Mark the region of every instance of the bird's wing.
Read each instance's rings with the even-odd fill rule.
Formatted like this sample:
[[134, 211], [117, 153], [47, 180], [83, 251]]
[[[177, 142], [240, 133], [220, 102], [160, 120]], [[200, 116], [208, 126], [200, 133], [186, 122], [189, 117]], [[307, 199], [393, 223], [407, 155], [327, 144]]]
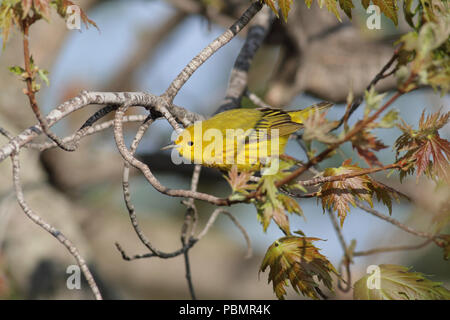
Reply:
[[272, 109], [267, 108], [258, 110], [262, 113], [261, 119], [255, 124], [255, 129], [259, 136], [266, 134], [270, 135], [270, 131], [275, 129], [279, 130], [278, 134], [280, 137], [288, 135], [302, 128], [302, 124], [297, 123], [292, 121], [291, 116], [286, 112], [282, 110]]

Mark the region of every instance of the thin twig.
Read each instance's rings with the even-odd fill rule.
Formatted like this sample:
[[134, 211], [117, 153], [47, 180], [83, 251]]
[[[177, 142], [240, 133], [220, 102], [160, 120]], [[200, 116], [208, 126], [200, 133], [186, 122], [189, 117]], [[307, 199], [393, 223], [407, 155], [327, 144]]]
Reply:
[[[192, 229], [189, 238], [191, 239], [193, 235], [196, 225], [198, 218], [198, 212], [196, 207], [194, 198], [190, 198], [189, 200], [184, 202], [187, 207], [181, 233], [181, 242], [184, 247], [188, 240], [188, 229]], [[192, 300], [196, 300], [196, 296], [193, 284], [190, 266], [189, 255], [189, 250], [184, 251], [185, 275], [187, 281], [190, 294]], [[198, 186], [201, 170], [201, 165], [195, 165], [191, 181], [191, 191], [196, 193]]]
[[99, 300], [103, 299], [97, 285], [84, 259], [80, 254], [78, 250], [72, 242], [63, 235], [60, 231], [56, 229], [44, 220], [31, 209], [25, 199], [20, 179], [20, 166], [19, 155], [12, 152], [11, 156], [13, 171], [13, 181], [18, 203], [26, 215], [35, 223], [40, 227], [48, 232], [57, 239], [60, 243], [64, 245], [77, 262], [85, 277], [94, 295], [95, 299]]
[[386, 166], [363, 169], [360, 171], [339, 175], [322, 177], [324, 176], [314, 178], [309, 180], [301, 181], [297, 182], [303, 186], [310, 186], [329, 182], [340, 181], [359, 176], [375, 173], [381, 171], [397, 168], [401, 168], [405, 165], [399, 162], [392, 164]]
[[259, 1], [254, 1], [237, 21], [221, 35], [212, 42], [197, 55], [188, 64], [178, 75], [172, 82], [162, 97], [164, 97], [170, 105], [177, 94], [182, 87], [189, 79], [196, 70], [216, 52], [235, 37], [263, 7], [263, 4]]
[[10, 132], [5, 129], [1, 127], [0, 128], [0, 134], [7, 138], [8, 140], [12, 140], [14, 137]]
[[41, 114], [40, 109], [37, 102], [35, 94], [35, 88], [33, 88], [33, 76], [34, 70], [32, 70], [31, 59], [29, 48], [29, 28], [32, 22], [33, 17], [29, 17], [24, 19], [22, 24], [23, 36], [23, 43], [24, 59], [25, 69], [27, 76], [25, 80], [27, 88], [25, 89], [25, 93], [28, 97], [31, 108], [40, 124], [42, 131], [53, 141], [62, 149], [66, 151], [73, 151], [77, 148], [75, 148], [66, 144], [50, 130], [46, 120]]
[[[329, 154], [335, 150], [342, 144], [348, 141], [358, 133], [370, 123], [372, 122], [384, 111], [395, 101], [402, 95], [404, 94], [404, 90], [399, 90], [379, 109], [371, 116], [366, 119], [361, 121], [351, 130], [345, 135], [345, 137], [338, 142], [330, 145], [330, 146], [318, 155], [308, 161], [304, 166], [299, 168], [294, 171], [289, 175], [283, 179], [279, 180], [276, 184], [277, 188], [278, 187], [287, 183], [291, 181], [303, 173], [310, 168], [324, 160]], [[248, 198], [251, 198], [257, 195], [259, 191], [249, 194]], [[408, 87], [407, 86], [413, 78], [412, 74], [410, 78], [405, 84], [404, 87]]]
[[[125, 103], [129, 103], [134, 106], [140, 106], [148, 109], [152, 112], [160, 98], [150, 93], [140, 92], [93, 92], [83, 91], [76, 97], [64, 102], [50, 112], [45, 119], [48, 126], [50, 127], [72, 113], [85, 107], [91, 105], [121, 105]], [[13, 151], [18, 147], [20, 149], [42, 133], [42, 127], [38, 124], [25, 130], [0, 148], [0, 162], [8, 158]], [[192, 123], [203, 118], [202, 116], [175, 105], [171, 105], [170, 111], [177, 120], [183, 123]], [[163, 115], [156, 112], [159, 118]]]
[[218, 209], [214, 210], [203, 229], [196, 238], [197, 241], [202, 239], [208, 232], [213, 225], [220, 213], [227, 215], [238, 228], [242, 233], [245, 239], [247, 246], [247, 252], [245, 256], [247, 258], [251, 257], [252, 255], [252, 247], [250, 238], [246, 230], [233, 215], [227, 211], [221, 208], [216, 208]]
[[[131, 201], [131, 197], [129, 187], [129, 174], [130, 166], [128, 162], [124, 161], [123, 177], [122, 182], [123, 191], [125, 204], [129, 213], [130, 220], [133, 227], [136, 233], [140, 240], [149, 250], [152, 254], [152, 258], [154, 256], [162, 258], [171, 258], [176, 256], [179, 254], [184, 253], [191, 244], [190, 242], [186, 243], [180, 251], [176, 251], [177, 254], [163, 252], [153, 247], [153, 246], [149, 240], [142, 231], [139, 226], [136, 215], [134, 206]], [[139, 128], [137, 133], [131, 145], [130, 149], [130, 153], [133, 155], [145, 133], [153, 121], [153, 119], [147, 119]], [[126, 256], [122, 249], [122, 256]], [[116, 244], [117, 248], [121, 247]]]
[[179, 249], [170, 253], [168, 253], [164, 255], [156, 255], [152, 253], [138, 254], [131, 256], [129, 256], [121, 246], [120, 244], [116, 242], [115, 245], [118, 250], [121, 254], [122, 258], [127, 261], [131, 261], [140, 259], [157, 257], [163, 259], [168, 259], [178, 257], [191, 248], [196, 244], [197, 240], [195, 239], [190, 239], [189, 243], [186, 246]]
[[421, 249], [422, 248], [426, 246], [432, 242], [432, 240], [428, 239], [420, 244], [414, 245], [393, 246], [391, 247], [381, 247], [367, 250], [363, 251], [357, 251], [353, 252], [352, 256], [355, 257], [365, 256], [382, 253], [398, 251], [413, 250]]
[[[110, 120], [90, 127], [84, 127], [81, 136], [79, 131], [76, 133], [67, 137], [63, 138], [64, 142], [68, 143], [72, 142], [77, 139], [80, 139], [86, 136], [92, 135], [110, 128], [114, 126], [114, 120]], [[44, 151], [52, 148], [57, 147], [56, 142], [46, 142], [41, 144], [31, 143], [25, 145], [25, 147], [36, 149], [40, 151]], [[131, 122], [133, 123], [138, 122], [142, 122], [148, 117], [144, 115], [130, 115], [123, 118], [123, 123], [127, 123]]]
[[[341, 246], [344, 253], [344, 257], [341, 262], [339, 266], [339, 273], [341, 273], [342, 265], [346, 265], [345, 266], [347, 277], [346, 281], [339, 278], [338, 281], [338, 288], [344, 292], [348, 292], [351, 288], [351, 272], [350, 265], [352, 261], [350, 255], [347, 244], [345, 240], [338, 222], [335, 216], [331, 210], [327, 210], [328, 215], [332, 223], [334, 229], [336, 233]], [[342, 282], [345, 282], [345, 288], [342, 283]]]
[[176, 197], [193, 198], [219, 205], [228, 205], [228, 200], [219, 198], [205, 193], [193, 192], [189, 190], [173, 189], [168, 188], [161, 184], [159, 181], [153, 174], [148, 166], [134, 157], [129, 151], [125, 145], [123, 135], [123, 127], [122, 122], [124, 114], [128, 107], [126, 103], [116, 111], [114, 122], [114, 135], [117, 148], [124, 159], [133, 166], [137, 168], [142, 172], [149, 183], [158, 191], [169, 196]]
[[79, 131], [82, 130], [87, 127], [91, 127], [96, 122], [101, 119], [115, 110], [120, 106], [116, 105], [107, 105], [96, 112], [87, 120], [85, 122], [80, 128]]
[[[386, 74], [386, 72], [398, 58], [398, 50], [395, 50], [394, 54], [386, 64], [380, 71], [372, 80], [366, 88], [367, 92], [373, 87], [381, 80], [386, 78], [393, 74], [396, 70], [396, 67], [390, 72]], [[363, 100], [363, 95], [352, 102], [353, 103], [349, 107], [344, 115], [340, 120], [337, 126], [333, 130], [337, 129], [343, 124], [347, 122], [349, 118], [358, 108], [362, 104]]]
[[383, 214], [372, 208], [367, 206], [364, 204], [360, 202], [356, 202], [356, 205], [360, 208], [369, 213], [390, 223], [407, 232], [417, 236], [419, 237], [426, 238], [438, 244], [439, 246], [439, 241], [437, 240], [439, 236], [440, 235], [434, 235], [426, 232], [418, 231], [410, 227], [405, 225], [399, 221], [384, 214]]
[[187, 281], [190, 294], [192, 300], [196, 300], [196, 296], [195, 291], [193, 285], [191, 271], [189, 257], [189, 250], [186, 250], [184, 253], [185, 274], [185, 276]]
[[255, 93], [251, 92], [248, 90], [246, 90], [245, 95], [256, 105], [261, 108], [274, 108], [268, 104], [257, 95]]

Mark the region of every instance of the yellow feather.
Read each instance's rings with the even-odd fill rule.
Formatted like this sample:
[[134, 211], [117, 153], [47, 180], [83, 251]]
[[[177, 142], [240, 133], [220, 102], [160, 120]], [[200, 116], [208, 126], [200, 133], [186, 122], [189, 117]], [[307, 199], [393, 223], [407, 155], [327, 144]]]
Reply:
[[186, 128], [176, 139], [175, 144], [180, 155], [192, 162], [228, 171], [233, 165], [237, 165], [239, 171], [251, 171], [261, 169], [262, 161], [272, 157], [278, 157], [283, 153], [290, 135], [302, 128], [305, 120], [316, 112], [329, 108], [333, 104], [326, 102], [322, 102], [301, 110], [289, 111], [268, 108], [256, 109], [232, 109], [216, 115], [211, 118], [197, 123]]

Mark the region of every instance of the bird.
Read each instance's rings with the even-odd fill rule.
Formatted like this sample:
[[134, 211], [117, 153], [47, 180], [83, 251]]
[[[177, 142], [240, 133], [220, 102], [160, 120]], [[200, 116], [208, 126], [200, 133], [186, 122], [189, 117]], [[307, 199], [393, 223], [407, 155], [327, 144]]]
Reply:
[[161, 150], [173, 149], [172, 157], [180, 155], [185, 163], [193, 163], [220, 169], [222, 171], [229, 171], [233, 166], [237, 166], [238, 171], [257, 171], [268, 165], [270, 161], [283, 155], [288, 140], [290, 135], [304, 127], [304, 122], [315, 113], [329, 108], [334, 104], [324, 101], [299, 110], [289, 111], [271, 108], [240, 108], [228, 110], [215, 115], [207, 120], [199, 121], [187, 127], [177, 135], [174, 144], [166, 146]]

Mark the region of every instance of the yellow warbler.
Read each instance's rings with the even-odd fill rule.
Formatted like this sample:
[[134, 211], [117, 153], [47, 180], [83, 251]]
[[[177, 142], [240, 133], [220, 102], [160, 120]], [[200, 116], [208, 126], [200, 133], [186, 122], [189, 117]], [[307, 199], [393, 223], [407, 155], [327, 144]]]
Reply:
[[322, 102], [301, 110], [289, 111], [268, 108], [248, 109], [234, 109], [223, 112], [203, 121], [199, 121], [183, 130], [175, 140], [175, 144], [162, 149], [175, 148], [181, 156], [189, 162], [228, 171], [233, 165], [237, 165], [238, 171], [251, 171], [258, 170], [269, 161], [282, 155], [290, 135], [303, 127], [304, 121], [316, 112], [333, 106], [328, 102]]

